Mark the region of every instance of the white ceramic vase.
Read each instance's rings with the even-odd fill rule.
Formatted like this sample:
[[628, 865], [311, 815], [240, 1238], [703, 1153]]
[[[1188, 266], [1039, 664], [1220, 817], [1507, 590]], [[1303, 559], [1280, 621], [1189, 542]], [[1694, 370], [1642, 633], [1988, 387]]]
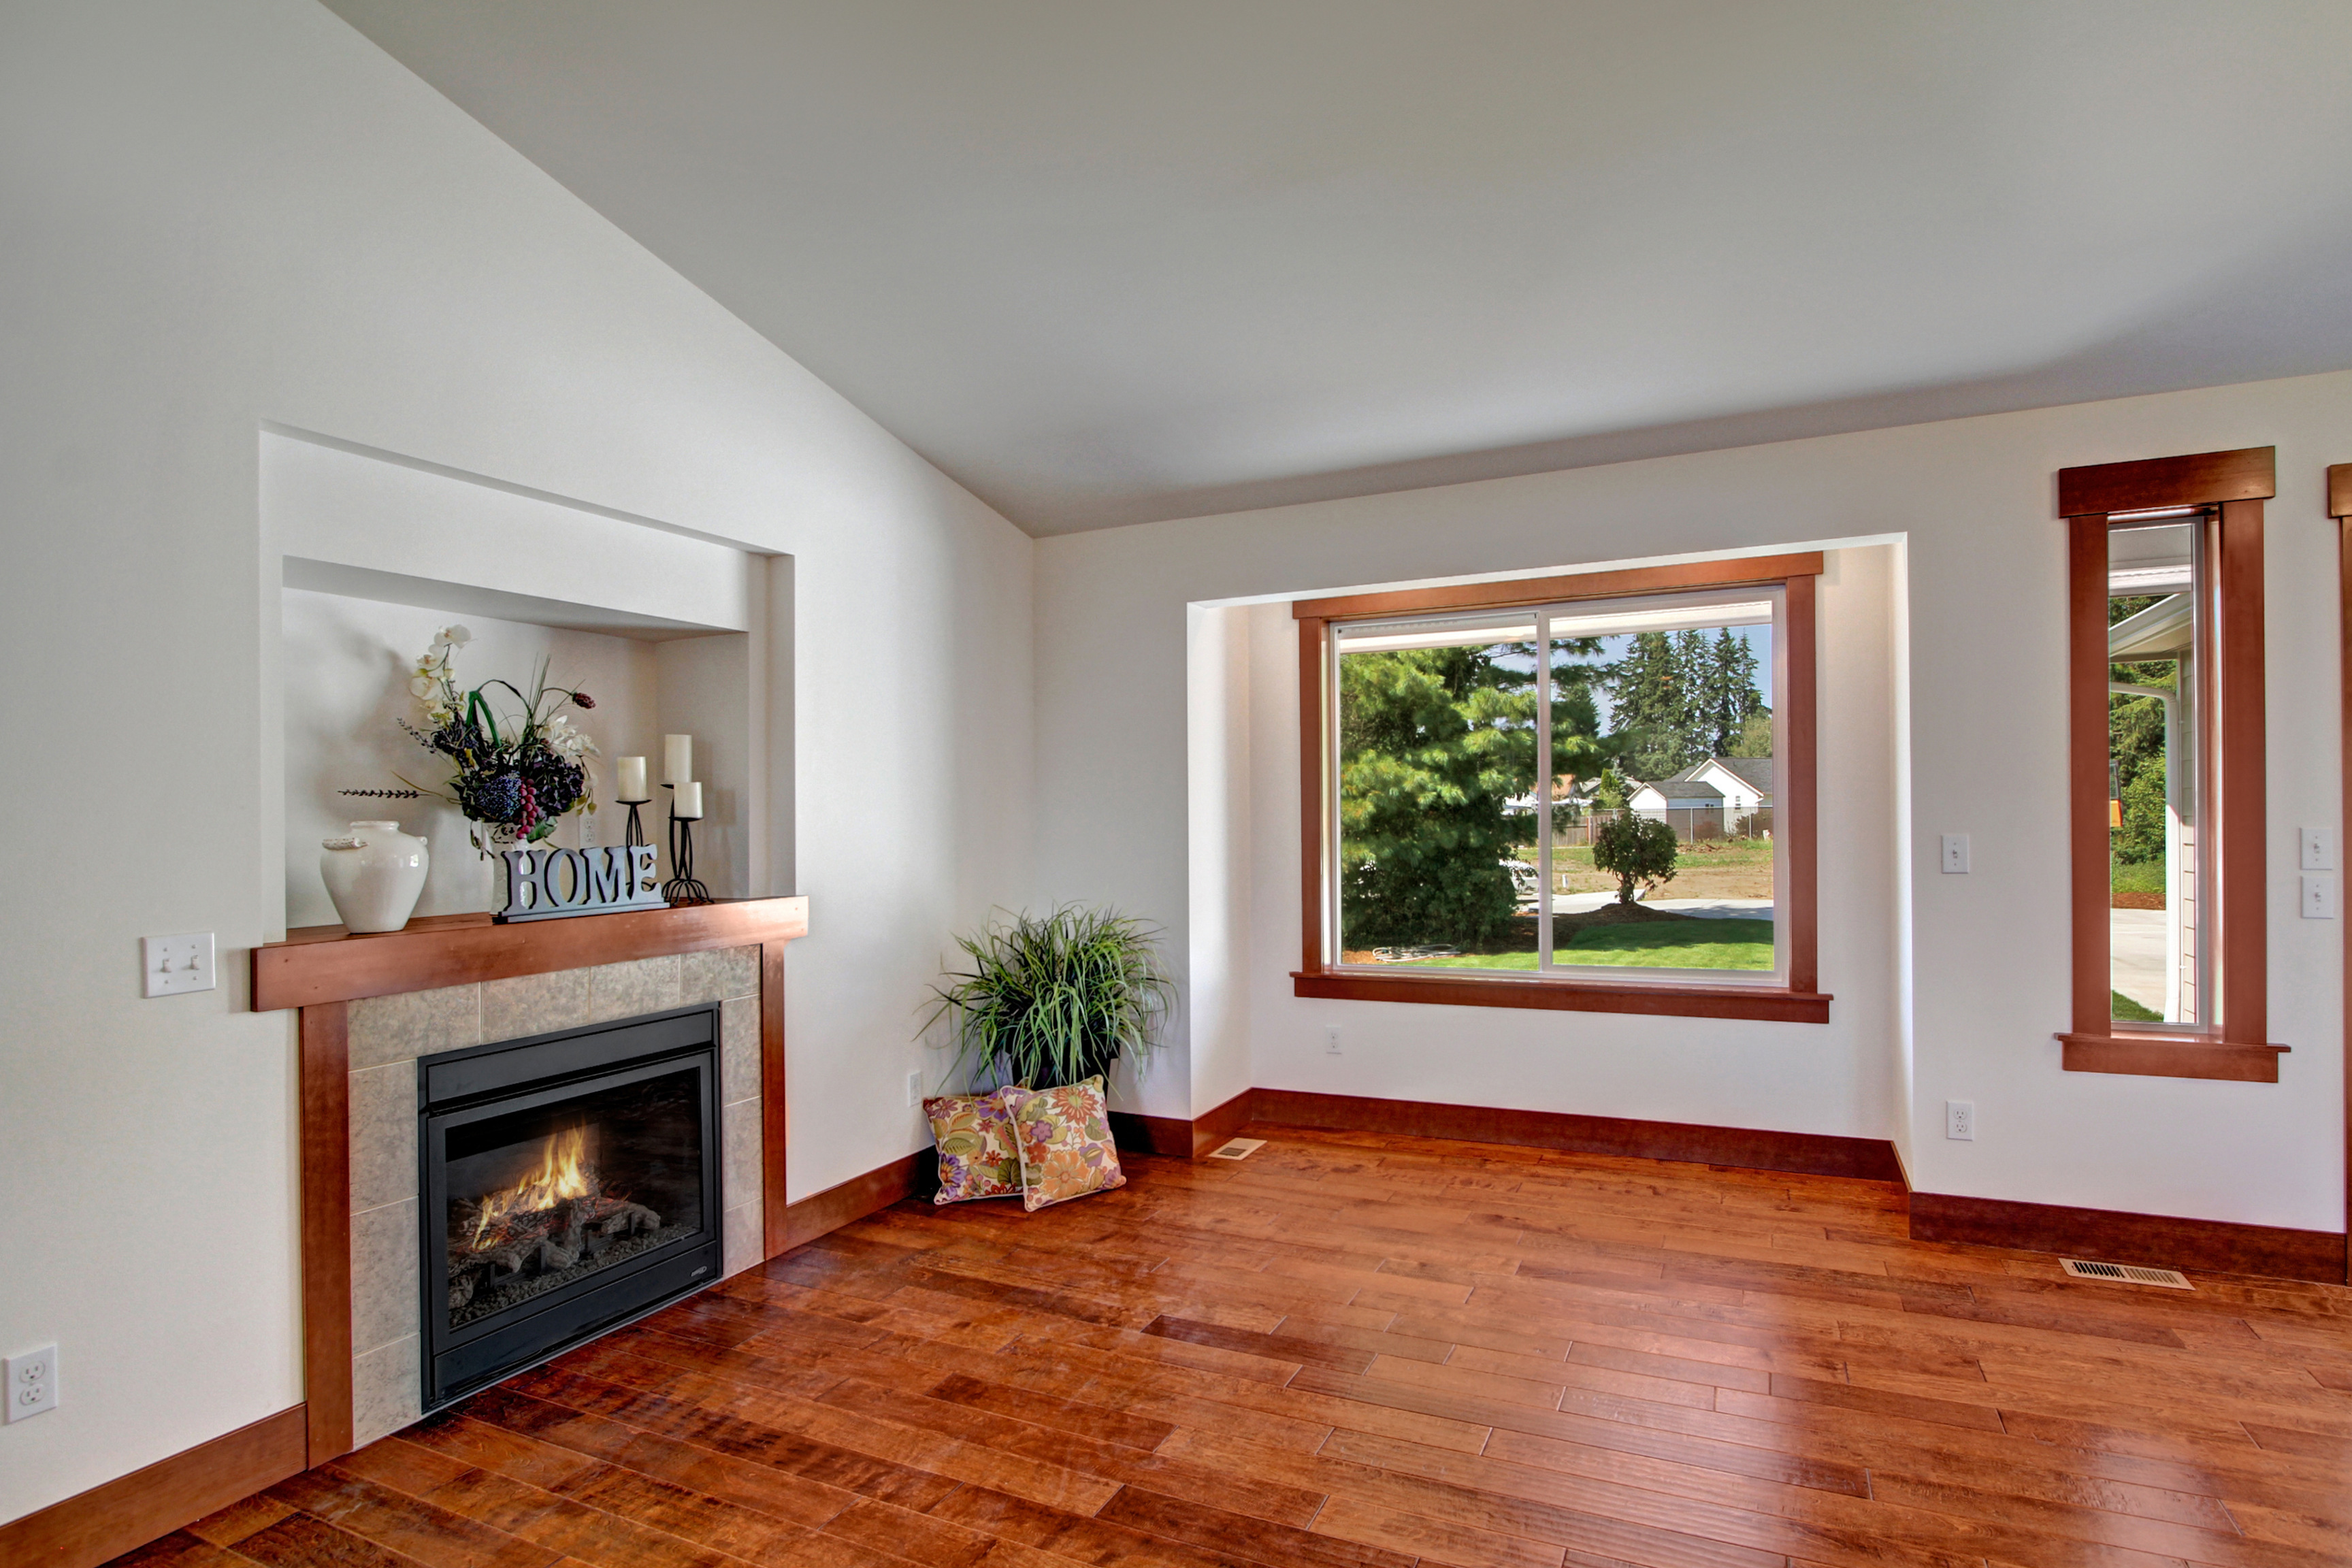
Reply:
[[423, 890], [429, 867], [428, 843], [424, 837], [404, 835], [394, 821], [356, 821], [350, 823], [350, 837], [322, 840], [320, 876], [346, 929], [353, 932], [383, 932], [401, 930], [406, 923]]

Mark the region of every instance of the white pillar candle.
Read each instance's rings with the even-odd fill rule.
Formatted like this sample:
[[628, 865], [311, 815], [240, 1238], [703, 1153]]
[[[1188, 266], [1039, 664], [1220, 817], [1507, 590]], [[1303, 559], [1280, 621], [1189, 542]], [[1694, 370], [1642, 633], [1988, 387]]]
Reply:
[[618, 799], [624, 803], [646, 801], [650, 798], [646, 792], [646, 764], [644, 756], [624, 756], [616, 759]]
[[664, 783], [674, 786], [685, 784], [692, 780], [692, 736], [688, 734], [666, 734]]
[[689, 781], [676, 785], [672, 810], [675, 816], [687, 820], [699, 820], [703, 815], [701, 783]]

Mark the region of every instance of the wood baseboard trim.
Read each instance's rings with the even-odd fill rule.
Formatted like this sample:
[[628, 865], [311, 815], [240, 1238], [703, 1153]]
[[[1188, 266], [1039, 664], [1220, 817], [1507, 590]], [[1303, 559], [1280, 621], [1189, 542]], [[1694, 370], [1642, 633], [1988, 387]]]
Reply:
[[1910, 1194], [1910, 1235], [1914, 1239], [1972, 1244], [2083, 1257], [2089, 1259], [2335, 1284], [2347, 1283], [2347, 1238], [2343, 1234], [1916, 1192]]
[[1116, 1145], [1123, 1152], [1181, 1158], [1192, 1157], [1195, 1122], [1185, 1119], [1152, 1116], [1131, 1112], [1112, 1111], [1108, 1116]]
[[1191, 1122], [1192, 1135], [1190, 1155], [1194, 1158], [1202, 1157], [1232, 1138], [1254, 1119], [1257, 1089], [1246, 1089]]
[[809, 1242], [906, 1198], [927, 1195], [938, 1187], [935, 1151], [925, 1148], [789, 1205], [785, 1207], [781, 1245], [772, 1256]]
[[307, 1467], [306, 1409], [298, 1405], [0, 1526], [0, 1563], [22, 1568], [93, 1568], [301, 1471]]
[[1245, 1090], [1198, 1118], [1189, 1119], [1150, 1116], [1129, 1112], [1111, 1111], [1110, 1120], [1116, 1142], [1122, 1151], [1183, 1159], [1198, 1158], [1224, 1142], [1250, 1121], [1254, 1090]]
[[1898, 1183], [1903, 1173], [1890, 1141], [1868, 1139], [1294, 1091], [1257, 1088], [1251, 1092], [1252, 1121], [1322, 1129], [1399, 1133], [1581, 1152], [1696, 1163], [1740, 1168]]

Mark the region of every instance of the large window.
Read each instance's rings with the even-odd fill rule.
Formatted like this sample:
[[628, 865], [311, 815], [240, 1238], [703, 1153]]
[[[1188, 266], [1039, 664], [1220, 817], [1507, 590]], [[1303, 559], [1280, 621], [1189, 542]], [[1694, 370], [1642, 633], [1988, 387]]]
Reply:
[[2273, 491], [2270, 447], [2063, 470], [2060, 510], [2070, 519], [2073, 770], [2074, 1026], [2059, 1036], [2067, 1069], [2275, 1081], [2279, 1047], [2267, 1042], [2262, 553], [2263, 500]]
[[1395, 1000], [1821, 1019], [1830, 1000], [1815, 992], [1811, 888], [1811, 604], [1819, 556], [1720, 563], [1300, 605], [1307, 837], [1307, 959], [1297, 979], [1300, 994]]

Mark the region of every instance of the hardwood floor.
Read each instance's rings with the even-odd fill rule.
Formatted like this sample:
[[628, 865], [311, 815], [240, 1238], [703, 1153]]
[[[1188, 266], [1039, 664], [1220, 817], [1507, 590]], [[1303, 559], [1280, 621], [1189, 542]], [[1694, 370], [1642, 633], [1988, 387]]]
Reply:
[[2194, 1293], [2063, 1280], [2054, 1258], [1908, 1241], [1895, 1186], [1413, 1139], [1258, 1128], [1269, 1144], [1238, 1166], [1134, 1158], [1127, 1188], [1029, 1215], [1012, 1204], [898, 1205], [341, 1461], [298, 1477], [119, 1562], [196, 1568], [327, 1563], [360, 1568], [624, 1568], [736, 1564], [1410, 1568], [1757, 1568], [1788, 1564], [2311, 1565], [2352, 1562], [2352, 1290], [2200, 1276]]

